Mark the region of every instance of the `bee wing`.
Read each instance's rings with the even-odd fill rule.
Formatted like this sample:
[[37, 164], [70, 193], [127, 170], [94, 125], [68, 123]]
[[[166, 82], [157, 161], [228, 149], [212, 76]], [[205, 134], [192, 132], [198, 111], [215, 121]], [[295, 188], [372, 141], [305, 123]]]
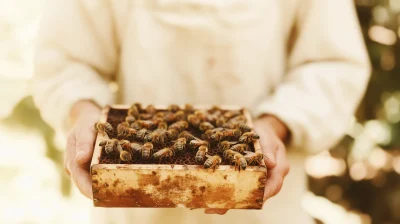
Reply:
[[254, 152], [248, 151], [244, 151], [245, 154], [248, 155], [254, 154]]
[[206, 155], [205, 154], [206, 158], [213, 157], [211, 155], [207, 154]]

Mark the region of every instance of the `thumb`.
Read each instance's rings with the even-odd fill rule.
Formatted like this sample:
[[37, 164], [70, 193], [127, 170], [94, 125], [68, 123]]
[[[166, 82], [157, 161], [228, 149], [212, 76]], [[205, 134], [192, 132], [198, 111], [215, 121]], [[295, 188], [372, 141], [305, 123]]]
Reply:
[[93, 128], [87, 127], [88, 128], [83, 128], [77, 136], [76, 145], [76, 149], [75, 162], [79, 165], [83, 165], [89, 162], [90, 162], [91, 158], [93, 154], [94, 142], [95, 142], [96, 134]]

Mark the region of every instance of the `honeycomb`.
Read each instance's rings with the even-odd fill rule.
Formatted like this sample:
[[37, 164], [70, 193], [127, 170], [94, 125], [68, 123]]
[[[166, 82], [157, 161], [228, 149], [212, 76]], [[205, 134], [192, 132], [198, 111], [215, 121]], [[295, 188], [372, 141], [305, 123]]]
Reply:
[[[195, 156], [198, 149], [193, 149], [186, 145], [184, 152], [178, 153], [178, 152], [171, 158], [164, 159], [162, 160], [151, 158], [148, 160], [142, 159], [139, 154], [133, 154], [133, 160], [129, 161], [130, 162], [121, 161], [117, 153], [106, 154], [103, 147], [100, 159], [100, 164], [163, 164], [186, 165], [203, 165], [195, 162]], [[112, 133], [109, 133], [109, 137], [112, 138], [122, 139], [117, 136], [116, 128], [119, 123], [123, 122], [126, 116], [128, 110], [124, 109], [120, 109], [110, 108], [108, 115], [107, 121], [113, 126], [114, 130]], [[217, 148], [217, 144], [211, 142], [209, 148], [208, 155], [214, 155], [218, 154], [223, 158], [222, 154]], [[201, 139], [201, 132], [196, 128], [189, 126], [188, 131], [196, 137]], [[172, 141], [163, 146], [154, 145], [153, 153], [165, 147], [172, 146]], [[131, 142], [135, 142], [143, 144], [143, 142], [139, 142], [132, 138], [124, 138]], [[229, 161], [223, 159], [221, 165], [231, 165]], [[253, 144], [249, 144], [251, 151], [255, 152]], [[159, 112], [164, 110], [156, 110]], [[229, 140], [234, 140], [232, 139], [226, 139]]]

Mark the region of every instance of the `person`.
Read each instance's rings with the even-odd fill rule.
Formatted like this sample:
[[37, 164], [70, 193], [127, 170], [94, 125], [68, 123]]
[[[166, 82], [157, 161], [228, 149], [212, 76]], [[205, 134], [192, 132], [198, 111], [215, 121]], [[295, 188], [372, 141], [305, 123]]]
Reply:
[[[144, 104], [182, 104], [186, 103], [216, 105], [232, 104], [250, 108], [255, 119], [255, 130], [260, 133], [262, 150], [269, 157], [265, 160], [268, 170], [264, 201], [278, 193], [289, 170], [285, 149], [305, 149], [310, 152], [327, 149], [336, 143], [343, 135], [349, 120], [365, 90], [369, 77], [369, 62], [357, 20], [353, 2], [348, 0], [323, 1], [317, 0], [248, 1], [232, 0], [226, 1], [122, 0], [118, 1], [102, 0], [95, 1], [81, 0], [54, 0], [47, 3], [39, 31], [35, 58], [34, 99], [41, 111], [43, 118], [56, 129], [69, 131], [65, 160], [65, 168], [83, 195], [92, 198], [88, 168], [92, 155], [95, 136], [93, 127], [100, 114], [100, 108], [108, 104], [140, 102]], [[117, 214], [124, 214], [140, 223], [139, 218], [155, 217], [160, 222], [166, 223], [169, 216], [173, 216], [173, 224], [183, 220], [201, 223], [215, 221], [197, 210], [129, 209]], [[265, 222], [254, 215], [260, 213], [249, 211], [232, 211], [216, 219], [227, 220]], [[118, 210], [102, 209], [103, 221]], [[224, 210], [208, 209], [206, 213], [225, 214]]]

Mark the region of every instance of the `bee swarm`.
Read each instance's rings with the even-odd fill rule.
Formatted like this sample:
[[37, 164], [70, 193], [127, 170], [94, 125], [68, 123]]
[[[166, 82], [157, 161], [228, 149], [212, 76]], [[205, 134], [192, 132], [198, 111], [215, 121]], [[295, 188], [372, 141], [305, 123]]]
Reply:
[[254, 142], [260, 137], [247, 125], [247, 119], [244, 115], [243, 109], [239, 110], [225, 110], [216, 106], [201, 110], [196, 110], [188, 104], [183, 107], [171, 105], [165, 110], [159, 110], [150, 105], [145, 107], [137, 103], [131, 106], [129, 110], [112, 108], [108, 111], [107, 123], [96, 123], [96, 128], [100, 134], [104, 135], [109, 138], [99, 143], [102, 148], [99, 164], [165, 164], [188, 165], [202, 165], [206, 168], [215, 168], [221, 165], [234, 165], [239, 169], [246, 169], [246, 159], [252, 165], [259, 165], [262, 155], [259, 160], [254, 160]]

